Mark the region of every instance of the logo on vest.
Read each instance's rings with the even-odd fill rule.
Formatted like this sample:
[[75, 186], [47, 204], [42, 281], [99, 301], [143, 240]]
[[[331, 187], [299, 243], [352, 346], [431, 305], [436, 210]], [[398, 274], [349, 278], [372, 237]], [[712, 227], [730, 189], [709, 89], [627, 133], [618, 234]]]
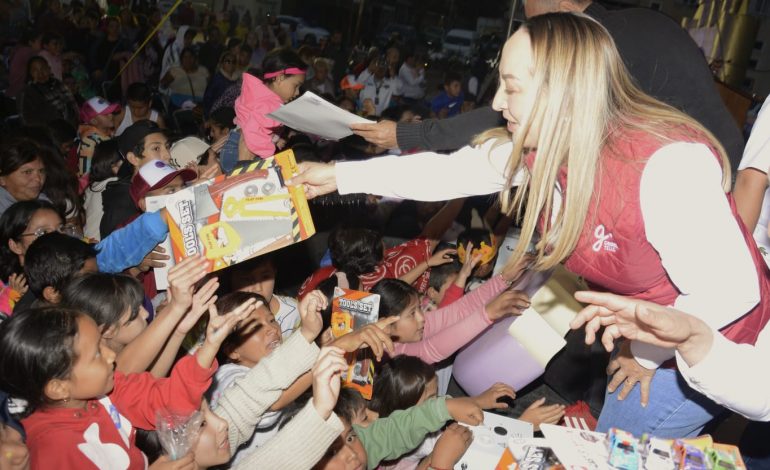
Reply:
[[607, 233], [604, 225], [600, 224], [595, 228], [594, 235], [596, 239], [592, 246], [593, 251], [598, 252], [602, 250], [613, 253], [618, 250], [618, 245], [612, 239], [613, 237], [611, 233]]

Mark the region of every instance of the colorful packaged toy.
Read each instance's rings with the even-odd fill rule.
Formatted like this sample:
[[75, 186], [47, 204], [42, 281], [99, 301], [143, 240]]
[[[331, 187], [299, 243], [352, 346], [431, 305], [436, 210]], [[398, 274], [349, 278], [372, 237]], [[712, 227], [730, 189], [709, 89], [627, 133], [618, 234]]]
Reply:
[[639, 444], [637, 439], [631, 434], [625, 431], [615, 428], [611, 428], [607, 434], [609, 458], [608, 462], [613, 468], [624, 470], [635, 470], [639, 468], [641, 463], [641, 458], [638, 450]]
[[[378, 320], [380, 296], [366, 292], [344, 289], [336, 287], [332, 303], [331, 326], [333, 336], [337, 338]], [[365, 349], [346, 354], [349, 365], [348, 371], [342, 376], [343, 386], [351, 387], [359, 391], [365, 399], [370, 400], [372, 396], [374, 375], [374, 361], [369, 349]]]
[[225, 176], [220, 176], [184, 189], [167, 197], [167, 219], [174, 260], [178, 262], [187, 257], [202, 253], [209, 261], [209, 271], [215, 271], [309, 238], [315, 230], [303, 189], [299, 187], [287, 187], [284, 182], [296, 172], [297, 167], [293, 152], [289, 150], [268, 159], [256, 161]]

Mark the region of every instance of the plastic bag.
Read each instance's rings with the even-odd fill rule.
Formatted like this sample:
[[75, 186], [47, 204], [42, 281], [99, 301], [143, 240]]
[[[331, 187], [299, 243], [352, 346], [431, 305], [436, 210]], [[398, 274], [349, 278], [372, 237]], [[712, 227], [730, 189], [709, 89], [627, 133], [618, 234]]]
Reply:
[[156, 430], [165, 454], [172, 460], [180, 458], [190, 452], [197, 441], [203, 419], [203, 415], [199, 410], [189, 415], [182, 415], [171, 413], [167, 411], [159, 411], [157, 414], [157, 425]]

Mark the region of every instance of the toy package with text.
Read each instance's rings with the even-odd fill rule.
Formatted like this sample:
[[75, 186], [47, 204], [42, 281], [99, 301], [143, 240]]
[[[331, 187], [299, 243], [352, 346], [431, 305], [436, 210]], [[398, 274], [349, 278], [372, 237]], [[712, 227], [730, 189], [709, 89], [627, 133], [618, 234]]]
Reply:
[[[378, 321], [380, 296], [375, 294], [336, 287], [332, 304], [331, 322], [332, 334], [336, 338], [372, 323]], [[370, 400], [372, 396], [374, 375], [374, 359], [369, 348], [346, 354], [350, 369], [342, 376], [344, 386], [353, 388], [359, 391], [365, 399]]]
[[314, 234], [315, 230], [303, 188], [296, 186], [286, 186], [284, 182], [296, 172], [297, 167], [293, 152], [289, 150], [268, 159], [255, 161], [230, 173], [193, 185], [169, 196], [166, 202], [167, 220], [174, 261], [178, 262], [187, 257], [201, 254], [209, 260], [209, 271], [216, 271], [243, 261], [307, 239]]

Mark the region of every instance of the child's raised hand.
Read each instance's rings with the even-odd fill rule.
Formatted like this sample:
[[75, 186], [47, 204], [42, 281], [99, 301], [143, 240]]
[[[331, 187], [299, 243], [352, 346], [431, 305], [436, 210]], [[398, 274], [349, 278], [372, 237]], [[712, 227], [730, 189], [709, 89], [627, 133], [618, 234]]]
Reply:
[[323, 325], [323, 321], [320, 312], [328, 307], [328, 300], [324, 294], [317, 290], [314, 290], [307, 294], [299, 303], [298, 307], [301, 319], [301, 326], [300, 330], [302, 334], [308, 342], [312, 342], [321, 332]]
[[156, 460], [153, 464], [149, 466], [149, 470], [196, 470], [199, 468], [195, 461], [194, 454], [191, 450], [184, 456], [176, 460], [170, 460], [169, 456], [163, 455]]
[[494, 299], [487, 304], [485, 308], [488, 317], [491, 322], [511, 315], [521, 315], [525, 309], [530, 306], [530, 300], [527, 294], [523, 291], [511, 290], [505, 290]]
[[28, 291], [28, 287], [26, 277], [22, 272], [18, 274], [14, 273], [9, 276], [9, 287], [14, 290], [20, 295], [22, 296]]
[[371, 349], [378, 362], [382, 359], [384, 352], [387, 352], [390, 356], [394, 356], [394, 346], [389, 334], [385, 332], [388, 326], [398, 321], [401, 317], [395, 316], [382, 319], [375, 323], [367, 325], [359, 329], [342, 336], [333, 341], [332, 345], [338, 347], [347, 352], [351, 352], [367, 346]]
[[516, 394], [512, 387], [503, 383], [498, 382], [493, 385], [487, 390], [481, 394], [475, 397], [472, 397], [478, 405], [483, 409], [503, 409], [508, 408], [508, 404], [496, 401], [503, 397], [508, 397], [515, 400]]
[[473, 398], [467, 397], [462, 397], [458, 398], [450, 398], [446, 400], [446, 405], [450, 415], [456, 421], [474, 426], [481, 424], [483, 421], [483, 411]]
[[341, 384], [341, 373], [348, 369], [348, 365], [344, 358], [344, 351], [338, 348], [332, 346], [323, 348], [312, 370], [313, 382], [313, 396], [312, 401], [313, 405], [321, 417], [326, 420], [329, 417], [335, 406], [339, 395]]
[[443, 469], [449, 469], [454, 468], [457, 463], [467, 450], [473, 440], [473, 433], [468, 427], [455, 423], [451, 423], [444, 431], [438, 439], [429, 458], [430, 464], [430, 468]]
[[210, 307], [214, 305], [218, 298], [215, 293], [219, 287], [219, 279], [215, 277], [210, 279], [199, 289], [194, 293], [192, 301], [192, 306], [175, 328], [180, 333], [186, 335], [197, 323], [204, 313], [208, 311]]
[[473, 271], [481, 261], [484, 255], [480, 251], [473, 255], [473, 246], [472, 242], [468, 242], [465, 252], [467, 255], [462, 267], [458, 274], [455, 284], [464, 286], [468, 278], [470, 278]]
[[540, 398], [530, 405], [522, 414], [519, 419], [533, 424], [535, 432], [540, 429], [540, 424], [556, 424], [563, 418], [565, 406], [557, 404], [545, 406], [545, 398]]
[[168, 292], [171, 307], [186, 311], [192, 305], [194, 292], [195, 284], [206, 276], [207, 272], [207, 260], [200, 255], [196, 255], [185, 259], [171, 268], [168, 274], [169, 287]]
[[208, 308], [209, 316], [209, 322], [207, 326], [206, 337], [206, 342], [214, 345], [218, 348], [227, 336], [232, 332], [234, 328], [252, 312], [257, 308], [262, 305], [262, 302], [251, 298], [241, 304], [229, 313], [222, 315], [218, 314], [216, 307], [212, 305]]
[[238, 323], [246, 319], [249, 314], [262, 303], [252, 298], [244, 302], [232, 311], [224, 315], [219, 315], [215, 305], [211, 305], [208, 310], [209, 314], [209, 320], [206, 331], [206, 337], [203, 344], [196, 353], [198, 363], [202, 368], [206, 369], [210, 368], [222, 343], [231, 332], [236, 328]]
[[453, 261], [452, 255], [456, 255], [457, 251], [456, 249], [449, 248], [440, 250], [433, 254], [427, 261], [428, 268], [434, 267], [449, 263]]

